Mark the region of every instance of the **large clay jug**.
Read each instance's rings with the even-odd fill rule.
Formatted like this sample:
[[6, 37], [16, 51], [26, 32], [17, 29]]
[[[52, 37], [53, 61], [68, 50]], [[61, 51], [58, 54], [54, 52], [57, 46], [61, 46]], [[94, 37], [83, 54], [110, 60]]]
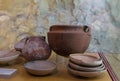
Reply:
[[50, 27], [50, 30], [47, 34], [48, 38], [48, 42], [50, 46], [51, 49], [59, 55], [66, 57], [70, 56], [69, 55], [69, 54], [76, 53], [84, 53], [88, 47], [90, 42], [91, 36], [91, 31], [90, 27], [86, 26], [82, 26], [70, 25], [54, 25]]

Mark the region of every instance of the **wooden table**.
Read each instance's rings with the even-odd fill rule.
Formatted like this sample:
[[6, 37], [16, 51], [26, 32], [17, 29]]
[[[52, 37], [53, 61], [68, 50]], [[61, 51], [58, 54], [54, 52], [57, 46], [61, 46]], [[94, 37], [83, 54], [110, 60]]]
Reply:
[[[110, 65], [112, 70], [113, 70], [113, 75], [115, 75], [116, 79], [116, 80], [113, 81], [119, 81], [120, 79], [120, 54], [105, 54], [103, 55], [107, 58], [106, 59]], [[115, 77], [113, 77], [113, 78], [114, 78]]]
[[[6, 66], [3, 67], [8, 68], [13, 68], [17, 69], [17, 70], [16, 74], [9, 78], [0, 78], [0, 81], [112, 81], [112, 80], [108, 72], [104, 73], [102, 76], [95, 78], [89, 78], [75, 77], [71, 75], [68, 73], [65, 65], [67, 62], [65, 63], [59, 63], [60, 60], [62, 62], [61, 56], [59, 60], [58, 58], [57, 61], [58, 59], [57, 64], [58, 62], [57, 67], [57, 72], [54, 73], [50, 75], [46, 76], [35, 76], [28, 74], [24, 68], [23, 63], [24, 65], [24, 60], [23, 62], [22, 58], [18, 58], [17, 61], [17, 63], [12, 65]], [[57, 59], [56, 54], [52, 53], [52, 55], [49, 60], [55, 62], [56, 62], [56, 57]], [[106, 57], [110, 58], [111, 57], [109, 53], [109, 56], [107, 53]], [[66, 59], [64, 58], [63, 57], [64, 61], [66, 61], [69, 59], [64, 60]], [[90, 53], [88, 54], [93, 54], [94, 56], [94, 53]]]

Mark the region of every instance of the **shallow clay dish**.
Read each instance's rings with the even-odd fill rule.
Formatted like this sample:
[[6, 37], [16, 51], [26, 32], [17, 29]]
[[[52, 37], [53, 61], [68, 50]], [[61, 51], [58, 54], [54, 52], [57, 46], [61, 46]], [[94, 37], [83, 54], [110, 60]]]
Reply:
[[43, 61], [37, 60], [39, 61], [31, 61], [24, 64], [24, 66], [28, 73], [35, 75], [47, 75], [53, 73], [56, 69], [56, 64], [53, 63], [48, 61]]
[[72, 68], [76, 70], [89, 71], [89, 72], [96, 71], [100, 71], [104, 69], [105, 69], [105, 67], [103, 63], [99, 66], [94, 67], [90, 67], [78, 65], [71, 62], [69, 62], [69, 66]]
[[68, 72], [73, 75], [76, 76], [89, 77], [87, 78], [97, 77], [105, 73], [106, 71], [106, 69], [104, 69], [100, 71], [96, 71], [90, 72], [86, 71], [82, 71], [78, 70], [80, 71], [72, 69], [69, 65], [68, 67]]
[[88, 66], [100, 66], [98, 65], [102, 64], [102, 59], [98, 58], [94, 56], [88, 55], [82, 55], [78, 53], [76, 54], [70, 54], [70, 56], [69, 57], [72, 62], [79, 65]]
[[17, 59], [20, 54], [21, 53], [15, 50], [0, 50], [0, 64], [5, 64], [9, 63], [14, 60]]

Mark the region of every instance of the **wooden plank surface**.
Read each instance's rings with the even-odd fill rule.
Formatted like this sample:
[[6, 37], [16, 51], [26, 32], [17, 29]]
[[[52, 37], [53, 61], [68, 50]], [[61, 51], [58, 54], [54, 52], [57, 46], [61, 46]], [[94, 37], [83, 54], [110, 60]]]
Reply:
[[[0, 78], [0, 81], [112, 81], [110, 76], [109, 76], [108, 72], [106, 72], [102, 75], [96, 78], [87, 78], [79, 77], [75, 77], [71, 75], [67, 72], [66, 64], [67, 62], [64, 64], [65, 63], [57, 64], [57, 70], [58, 68], [57, 72], [54, 73], [50, 75], [46, 76], [35, 76], [28, 74], [24, 68], [23, 63], [24, 65], [24, 61], [20, 58], [18, 60], [17, 58], [17, 63], [15, 65], [5, 66], [7, 68], [12, 68], [17, 69], [17, 73], [15, 75], [8, 79]], [[54, 54], [52, 54], [51, 58], [48, 60], [52, 60], [54, 63], [56, 60], [56, 55]], [[91, 55], [97, 55], [98, 57], [98, 54], [88, 53]]]

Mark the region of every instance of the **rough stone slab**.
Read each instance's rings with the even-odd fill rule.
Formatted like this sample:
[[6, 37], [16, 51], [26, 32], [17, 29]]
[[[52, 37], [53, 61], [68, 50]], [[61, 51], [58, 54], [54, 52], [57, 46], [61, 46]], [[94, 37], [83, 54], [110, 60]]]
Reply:
[[16, 73], [17, 69], [12, 69], [4, 68], [0, 68], [0, 78], [10, 78], [11, 77]]

